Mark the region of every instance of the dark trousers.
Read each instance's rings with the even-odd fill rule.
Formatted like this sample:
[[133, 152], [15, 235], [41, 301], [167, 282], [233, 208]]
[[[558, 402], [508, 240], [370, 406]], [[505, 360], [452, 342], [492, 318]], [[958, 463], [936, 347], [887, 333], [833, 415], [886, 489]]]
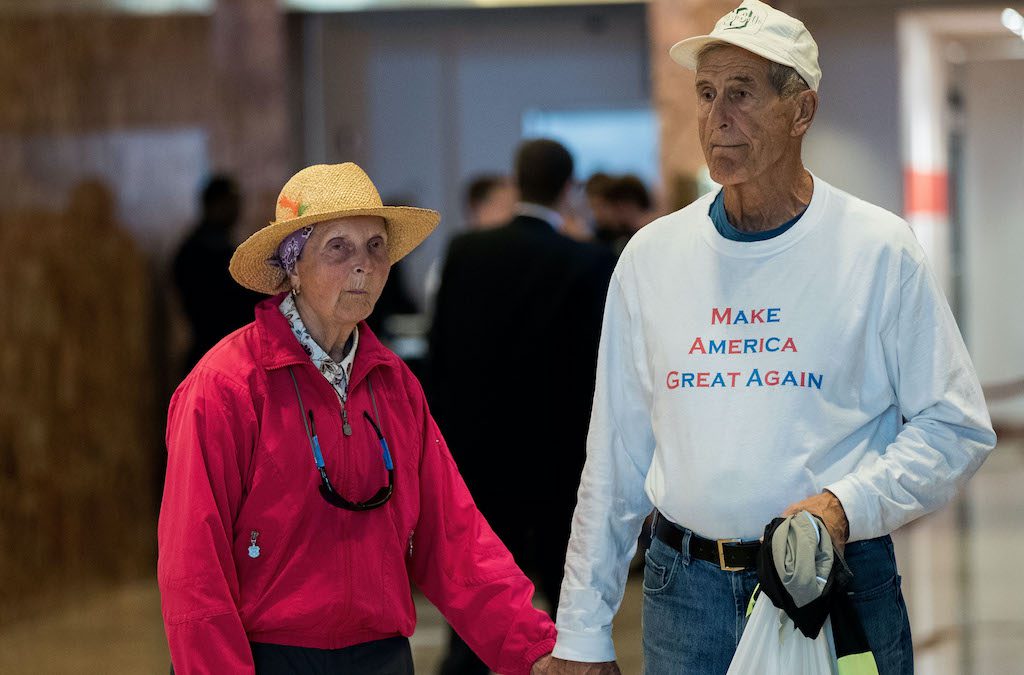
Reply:
[[[413, 675], [414, 669], [410, 644], [407, 638], [399, 636], [336, 649], [328, 650], [252, 642], [252, 649], [257, 675]], [[172, 666], [171, 675], [175, 674]]]

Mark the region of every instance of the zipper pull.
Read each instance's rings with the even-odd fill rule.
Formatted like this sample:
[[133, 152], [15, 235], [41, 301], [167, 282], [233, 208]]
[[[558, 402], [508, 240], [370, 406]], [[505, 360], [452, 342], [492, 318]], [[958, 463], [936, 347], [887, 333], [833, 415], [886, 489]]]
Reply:
[[343, 432], [346, 437], [350, 437], [352, 434], [352, 429], [349, 423], [346, 408], [343, 402], [341, 411], [343, 423]]
[[411, 559], [413, 555], [414, 545], [414, 531], [411, 531], [408, 540], [408, 555]]
[[261, 551], [260, 547], [256, 544], [259, 533], [256, 529], [251, 532], [250, 545], [248, 549], [248, 553], [249, 557], [254, 559], [259, 557]]

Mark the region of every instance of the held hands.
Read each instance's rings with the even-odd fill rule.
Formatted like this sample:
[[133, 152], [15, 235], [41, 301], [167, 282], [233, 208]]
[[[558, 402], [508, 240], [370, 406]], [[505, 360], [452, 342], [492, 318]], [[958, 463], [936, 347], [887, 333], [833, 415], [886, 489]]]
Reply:
[[[622, 675], [616, 662], [589, 663], [564, 660], [548, 656], [538, 660], [534, 665], [530, 675]], [[538, 671], [538, 667], [543, 668]]]
[[820, 518], [824, 523], [836, 549], [842, 552], [849, 537], [849, 524], [841, 502], [835, 495], [824, 490], [821, 494], [815, 495], [793, 504], [787, 507], [781, 516], [786, 517], [794, 515], [802, 511], [806, 511]]

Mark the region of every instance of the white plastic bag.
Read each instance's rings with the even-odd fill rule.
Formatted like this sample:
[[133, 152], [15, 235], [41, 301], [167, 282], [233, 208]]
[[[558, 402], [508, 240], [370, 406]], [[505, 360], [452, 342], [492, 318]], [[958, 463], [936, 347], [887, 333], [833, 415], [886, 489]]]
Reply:
[[806, 637], [798, 630], [782, 609], [776, 608], [768, 597], [761, 592], [757, 598], [728, 671], [728, 675], [838, 675], [830, 620], [827, 620], [820, 634], [813, 640]]

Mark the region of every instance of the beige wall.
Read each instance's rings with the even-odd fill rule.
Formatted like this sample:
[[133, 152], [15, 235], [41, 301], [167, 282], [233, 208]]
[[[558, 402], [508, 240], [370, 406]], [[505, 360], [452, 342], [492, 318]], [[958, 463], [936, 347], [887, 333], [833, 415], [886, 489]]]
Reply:
[[736, 6], [735, 0], [653, 0], [649, 3], [648, 16], [652, 86], [652, 101], [659, 116], [661, 125], [660, 146], [663, 183], [667, 200], [666, 207], [676, 209], [688, 202], [685, 187], [705, 164], [698, 138], [693, 73], [672, 61], [668, 55], [669, 48], [683, 38], [708, 33], [718, 19]]
[[97, 14], [0, 16], [0, 185], [0, 247], [9, 259], [0, 269], [4, 289], [0, 306], [0, 467], [0, 621], [94, 584], [153, 573], [155, 546], [155, 518], [163, 456], [162, 433], [170, 375], [165, 361], [169, 326], [160, 271], [194, 217], [196, 190], [211, 167], [238, 174], [245, 192], [271, 202], [251, 211], [249, 229], [272, 213], [272, 201], [290, 169], [283, 17], [274, 4], [255, 0], [222, 1], [212, 16], [133, 17]]

